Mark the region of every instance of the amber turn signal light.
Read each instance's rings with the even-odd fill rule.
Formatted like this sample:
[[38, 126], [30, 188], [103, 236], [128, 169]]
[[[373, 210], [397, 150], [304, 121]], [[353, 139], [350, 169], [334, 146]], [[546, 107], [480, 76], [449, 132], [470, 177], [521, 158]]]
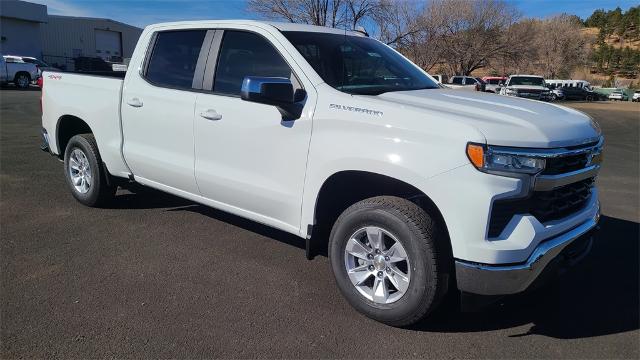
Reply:
[[467, 155], [472, 164], [477, 168], [482, 168], [484, 165], [484, 148], [482, 145], [472, 144], [467, 144], [467, 150], [466, 148]]

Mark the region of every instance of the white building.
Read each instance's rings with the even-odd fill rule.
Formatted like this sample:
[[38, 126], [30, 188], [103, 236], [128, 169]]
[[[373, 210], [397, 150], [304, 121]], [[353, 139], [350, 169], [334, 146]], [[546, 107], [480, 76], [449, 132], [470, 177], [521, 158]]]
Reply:
[[10, 1], [0, 0], [0, 51], [4, 54], [38, 57], [41, 57], [42, 51], [41, 24], [46, 23], [48, 18], [46, 6], [37, 4], [20, 1]]
[[1, 35], [0, 48], [3, 54], [39, 57], [54, 66], [69, 70], [74, 68], [74, 59], [80, 57], [98, 57], [108, 61], [114, 61], [118, 62], [131, 57], [137, 41], [143, 29], [109, 19], [48, 15], [46, 6], [17, 0], [0, 0], [0, 23]]
[[65, 64], [69, 69], [73, 64], [73, 59], [79, 57], [99, 57], [105, 60], [119, 62], [132, 56], [136, 44], [143, 29], [108, 19], [76, 17], [49, 15], [47, 23], [41, 25], [42, 32], [43, 60], [48, 63], [60, 65]]

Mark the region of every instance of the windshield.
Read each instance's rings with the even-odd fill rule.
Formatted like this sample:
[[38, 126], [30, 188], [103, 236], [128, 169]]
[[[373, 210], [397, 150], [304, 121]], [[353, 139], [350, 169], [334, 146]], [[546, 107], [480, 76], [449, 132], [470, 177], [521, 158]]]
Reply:
[[283, 33], [326, 83], [340, 91], [352, 94], [377, 95], [387, 92], [426, 89], [438, 89], [438, 85], [406, 59], [385, 45], [370, 38], [336, 34], [286, 31]]
[[512, 77], [510, 80], [509, 85], [520, 85], [541, 86], [545, 86], [545, 83], [543, 78], [539, 77]]

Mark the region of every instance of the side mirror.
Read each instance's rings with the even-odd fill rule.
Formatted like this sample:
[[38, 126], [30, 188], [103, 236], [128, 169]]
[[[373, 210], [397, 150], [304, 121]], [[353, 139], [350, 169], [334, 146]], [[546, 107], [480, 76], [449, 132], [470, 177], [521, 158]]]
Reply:
[[[304, 104], [304, 99], [307, 96], [301, 96], [300, 92], [294, 92], [293, 85], [289, 79], [277, 77], [262, 77], [248, 76], [244, 78], [241, 89], [241, 99], [247, 101], [276, 106], [282, 115], [284, 120], [294, 120], [300, 118]], [[303, 98], [299, 101], [295, 98]]]

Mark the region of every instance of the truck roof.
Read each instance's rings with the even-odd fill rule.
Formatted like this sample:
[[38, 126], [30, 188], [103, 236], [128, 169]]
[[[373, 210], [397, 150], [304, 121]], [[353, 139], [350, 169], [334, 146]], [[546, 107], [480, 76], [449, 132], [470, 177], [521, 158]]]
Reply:
[[217, 26], [228, 24], [229, 25], [253, 25], [274, 27], [281, 31], [317, 32], [339, 34], [344, 34], [354, 36], [365, 36], [361, 33], [356, 31], [305, 24], [301, 24], [281, 22], [260, 21], [254, 20], [199, 20], [195, 21], [184, 21], [172, 22], [158, 23], [147, 26], [147, 28], [166, 27], [174, 27], [179, 28], [183, 26], [210, 26], [215, 24]]

